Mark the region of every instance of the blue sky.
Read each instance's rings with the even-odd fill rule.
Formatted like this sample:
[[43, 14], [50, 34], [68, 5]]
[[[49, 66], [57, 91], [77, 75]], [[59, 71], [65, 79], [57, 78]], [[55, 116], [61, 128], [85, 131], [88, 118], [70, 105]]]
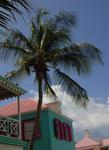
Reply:
[[[108, 129], [108, 126], [109, 122], [104, 123], [107, 119], [105, 115], [102, 117], [106, 118], [99, 123], [99, 124], [96, 128], [94, 125], [96, 122], [94, 124], [95, 115], [99, 114], [102, 115], [102, 111], [97, 111], [102, 108], [105, 111], [104, 114], [109, 114], [109, 112], [106, 105], [95, 102], [95, 99], [99, 101], [107, 101], [107, 98], [109, 94], [108, 90], [109, 88], [109, 70], [108, 72], [109, 61], [108, 56], [109, 58], [109, 41], [108, 43], [109, 37], [109, 0], [57, 0], [33, 0], [34, 2], [34, 8], [36, 8], [43, 7], [47, 9], [53, 14], [57, 13], [61, 10], [65, 10], [72, 11], [76, 14], [78, 22], [78, 26], [75, 30], [73, 34], [73, 38], [74, 42], [88, 42], [93, 44], [98, 48], [102, 50], [103, 56], [104, 66], [96, 65], [93, 68], [92, 72], [90, 76], [85, 76], [79, 77], [75, 75], [74, 78], [77, 82], [87, 90], [90, 97], [94, 99], [94, 101], [90, 106], [89, 110], [86, 114], [93, 114], [89, 118], [89, 126], [88, 126], [90, 129], [93, 123], [93, 130], [97, 136], [98, 135], [105, 136], [103, 132], [101, 133], [102, 129]], [[28, 91], [28, 94], [24, 97], [30, 96], [28, 97], [33, 96], [34, 92], [29, 92], [31, 91], [35, 91], [35, 83], [33, 86], [33, 80], [27, 78], [21, 82], [20, 85]], [[26, 33], [28, 29], [26, 29], [23, 21], [18, 16], [18, 22], [11, 25], [12, 26], [19, 28], [22, 32]], [[0, 69], [0, 74], [2, 75], [10, 71], [13, 67], [8, 64], [5, 64], [1, 63], [0, 65], [1, 71]], [[30, 14], [29, 13], [26, 17], [26, 27], [29, 25], [28, 22]], [[77, 114], [82, 114], [80, 110]], [[84, 129], [84, 126], [83, 128], [80, 129]], [[98, 130], [97, 128], [99, 126]], [[71, 107], [70, 110], [72, 109]], [[83, 114], [84, 115], [85, 111]], [[76, 116], [71, 116], [74, 117]], [[96, 133], [95, 130], [97, 131]], [[91, 122], [91, 126], [90, 125]]]

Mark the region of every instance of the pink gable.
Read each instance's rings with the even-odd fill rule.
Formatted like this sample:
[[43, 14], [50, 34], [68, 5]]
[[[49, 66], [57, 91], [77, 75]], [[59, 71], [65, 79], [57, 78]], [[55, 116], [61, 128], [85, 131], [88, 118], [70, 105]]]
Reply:
[[77, 142], [76, 147], [77, 148], [85, 147], [94, 146], [98, 145], [98, 143], [89, 137], [87, 136], [86, 135], [83, 139]]

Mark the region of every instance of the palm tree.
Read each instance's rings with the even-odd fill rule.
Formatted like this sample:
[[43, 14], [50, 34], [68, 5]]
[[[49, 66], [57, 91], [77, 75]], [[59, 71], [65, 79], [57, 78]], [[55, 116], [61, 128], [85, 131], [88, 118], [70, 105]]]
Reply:
[[[51, 84], [58, 84], [72, 96], [72, 100], [76, 103], [81, 105], [85, 107], [89, 99], [88, 98], [86, 90], [84, 89], [66, 73], [67, 70], [72, 71], [77, 71], [78, 75], [90, 73], [93, 64], [98, 63], [102, 63], [102, 56], [101, 51], [91, 44], [87, 43], [73, 43], [71, 39], [71, 33], [72, 29], [76, 26], [76, 21], [75, 16], [72, 12], [60, 11], [58, 15], [56, 15], [51, 19], [47, 10], [40, 9], [37, 13], [36, 17], [31, 20], [31, 27], [30, 32], [28, 37], [19, 31], [17, 30], [12, 30], [10, 35], [1, 43], [0, 55], [1, 59], [5, 61], [13, 58], [14, 64], [15, 62], [16, 69], [6, 75], [7, 78], [11, 80], [15, 80], [26, 75], [35, 74], [35, 82], [37, 83], [38, 93], [38, 105], [35, 119], [35, 123], [32, 137], [30, 142], [30, 146], [29, 150], [33, 150], [34, 134], [38, 129], [39, 124], [41, 107], [43, 99], [43, 93], [45, 92], [51, 96], [55, 99], [57, 99], [56, 92], [52, 89]], [[50, 81], [51, 70], [53, 75], [52, 82]]]
[[[21, 7], [22, 7], [27, 10], [31, 7], [30, 4], [31, 3], [27, 0], [0, 0], [0, 27], [7, 29], [7, 25], [10, 20], [12, 20], [12, 17], [15, 21], [15, 13], [22, 15]], [[2, 29], [0, 29], [0, 32], [3, 33]], [[18, 7], [21, 6], [20, 8]]]

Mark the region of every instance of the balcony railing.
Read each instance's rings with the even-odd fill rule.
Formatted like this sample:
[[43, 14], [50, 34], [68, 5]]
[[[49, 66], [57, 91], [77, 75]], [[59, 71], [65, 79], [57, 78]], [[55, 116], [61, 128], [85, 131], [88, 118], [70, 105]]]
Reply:
[[1, 116], [0, 117], [0, 136], [3, 135], [1, 136], [6, 136], [15, 138], [19, 138], [19, 125], [18, 120], [12, 118]]

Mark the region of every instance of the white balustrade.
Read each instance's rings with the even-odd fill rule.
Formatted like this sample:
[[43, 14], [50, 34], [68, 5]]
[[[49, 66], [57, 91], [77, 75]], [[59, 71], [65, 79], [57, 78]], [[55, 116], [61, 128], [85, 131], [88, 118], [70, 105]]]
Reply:
[[18, 120], [8, 117], [0, 116], [0, 136], [6, 136], [15, 138], [19, 138], [19, 124]]

